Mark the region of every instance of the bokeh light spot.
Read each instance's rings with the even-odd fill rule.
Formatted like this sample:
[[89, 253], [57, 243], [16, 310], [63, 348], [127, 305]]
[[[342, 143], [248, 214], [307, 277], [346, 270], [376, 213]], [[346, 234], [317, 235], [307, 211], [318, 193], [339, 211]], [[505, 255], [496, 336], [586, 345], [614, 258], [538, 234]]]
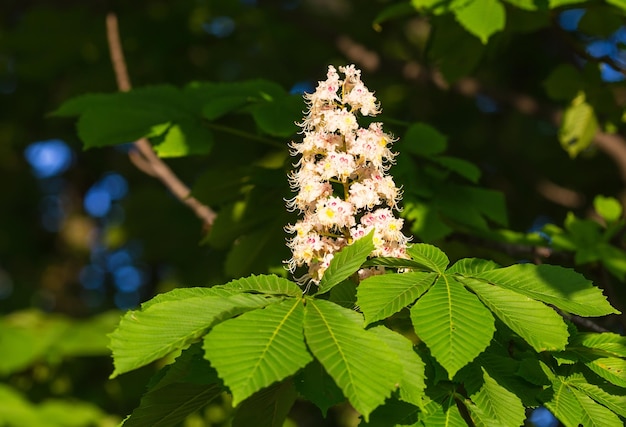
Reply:
[[109, 271], [114, 271], [126, 266], [130, 265], [132, 263], [132, 259], [131, 255], [128, 250], [123, 249], [115, 251], [108, 255], [106, 259], [106, 266]]
[[106, 216], [111, 208], [111, 196], [107, 190], [98, 185], [93, 185], [88, 191], [84, 198], [83, 203], [85, 209], [88, 214], [94, 217], [99, 218]]
[[24, 154], [26, 159], [31, 166], [34, 174], [39, 178], [48, 178], [63, 173], [70, 167], [73, 157], [72, 151], [66, 143], [58, 139], [51, 139], [30, 144], [25, 150]]
[[128, 265], [130, 266], [125, 266], [118, 269], [113, 272], [114, 282], [116, 287], [119, 291], [126, 292], [132, 292], [137, 290], [143, 283], [143, 277], [142, 273], [138, 268]]
[[105, 175], [100, 181], [100, 186], [108, 192], [112, 200], [119, 200], [125, 197], [128, 191], [128, 185], [126, 179], [118, 173], [111, 172]]
[[555, 427], [558, 425], [558, 421], [552, 414], [549, 410], [544, 407], [539, 407], [533, 411], [530, 417], [529, 416], [529, 421], [537, 427]]
[[561, 27], [562, 28], [567, 31], [575, 31], [578, 27], [579, 22], [582, 17], [585, 13], [585, 9], [569, 9], [571, 10], [566, 10], [560, 13], [558, 17], [558, 22]]

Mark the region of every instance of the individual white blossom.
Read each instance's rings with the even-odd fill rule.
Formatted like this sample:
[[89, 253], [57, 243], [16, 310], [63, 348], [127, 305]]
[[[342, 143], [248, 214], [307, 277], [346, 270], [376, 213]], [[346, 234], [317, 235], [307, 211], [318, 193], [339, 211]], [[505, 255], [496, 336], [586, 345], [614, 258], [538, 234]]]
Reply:
[[[304, 96], [309, 108], [301, 124], [303, 131], [302, 141], [290, 143], [291, 155], [300, 157], [289, 177], [290, 185], [297, 196], [287, 201], [287, 208], [301, 212], [303, 218], [284, 229], [294, 236], [287, 240], [293, 256], [286, 263], [292, 272], [305, 265], [308, 270], [301, 280], [318, 283], [337, 251], [373, 231], [374, 250], [369, 256], [406, 257], [406, 246], [409, 239], [402, 232], [403, 220], [394, 216], [393, 209], [397, 209], [401, 193], [387, 172], [395, 157], [390, 147], [395, 138], [383, 131], [381, 123], [372, 123], [366, 129], [359, 126], [357, 115], [374, 116], [380, 113], [380, 107], [374, 95], [361, 81], [361, 71], [351, 65], [338, 68], [344, 75], [343, 80], [333, 66], [328, 67], [327, 79], [318, 83], [316, 92]], [[359, 270], [360, 279], [385, 272], [381, 266]]]

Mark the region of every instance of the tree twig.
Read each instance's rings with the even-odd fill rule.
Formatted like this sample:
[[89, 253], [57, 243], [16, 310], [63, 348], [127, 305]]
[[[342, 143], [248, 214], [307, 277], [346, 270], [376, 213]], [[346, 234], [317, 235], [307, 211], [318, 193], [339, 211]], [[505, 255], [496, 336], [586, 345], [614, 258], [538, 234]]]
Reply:
[[[170, 190], [172, 194], [184, 204], [188, 206], [203, 223], [205, 230], [210, 229], [216, 217], [216, 213], [209, 207], [205, 205], [190, 195], [190, 190], [167, 165], [157, 156], [147, 138], [142, 138], [134, 143], [136, 151], [130, 157], [131, 161], [142, 171], [158, 179]], [[106, 18], [107, 36], [111, 60], [116, 78], [118, 89], [122, 92], [126, 92], [132, 89], [120, 40], [117, 17], [114, 13], [109, 13]]]

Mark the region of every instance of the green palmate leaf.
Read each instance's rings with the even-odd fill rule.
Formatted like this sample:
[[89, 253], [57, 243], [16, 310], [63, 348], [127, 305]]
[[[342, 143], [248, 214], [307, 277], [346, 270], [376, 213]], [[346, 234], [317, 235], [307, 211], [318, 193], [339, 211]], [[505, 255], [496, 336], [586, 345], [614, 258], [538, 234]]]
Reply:
[[469, 276], [477, 274], [486, 271], [494, 270], [501, 267], [498, 264], [492, 261], [475, 258], [465, 258], [458, 261], [449, 268], [446, 272], [446, 274], [452, 274], [457, 273], [462, 275]]
[[467, 425], [455, 403], [453, 398], [449, 398], [449, 400], [442, 405], [438, 405], [434, 411], [422, 419], [420, 419], [424, 427], [467, 427]]
[[494, 320], [490, 312], [478, 299], [475, 295], [469, 292], [451, 276], [444, 276], [439, 278], [426, 294], [411, 308], [411, 317], [416, 333], [426, 344], [435, 358], [447, 371], [450, 379], [454, 376], [456, 372], [472, 360], [488, 346], [495, 330]]
[[404, 150], [416, 155], [429, 157], [444, 152], [447, 146], [447, 138], [433, 127], [423, 123], [417, 123], [410, 126], [402, 139], [398, 143]]
[[326, 416], [328, 409], [335, 405], [345, 401], [345, 397], [334, 381], [324, 369], [318, 360], [314, 360], [295, 376], [294, 380], [298, 391], [302, 396], [316, 405], [321, 411], [324, 416]]
[[471, 400], [466, 399], [463, 403], [468, 410], [472, 421], [476, 427], [500, 427], [499, 421], [491, 417], [475, 404]]
[[590, 358], [582, 356], [586, 358], [585, 364], [588, 368], [601, 377], [613, 384], [617, 385], [617, 386], [626, 388], [626, 360], [624, 359], [612, 357]]
[[422, 406], [422, 400], [424, 396], [425, 382], [424, 363], [418, 354], [414, 351], [412, 342], [407, 338], [382, 326], [373, 328], [369, 330], [388, 345], [390, 349], [398, 355], [402, 369], [402, 377], [400, 381], [400, 385], [399, 396], [401, 400], [418, 406]]
[[142, 398], [139, 406], [121, 425], [125, 427], [142, 427], [146, 426], [159, 427], [168, 427], [176, 425], [181, 422], [190, 414], [201, 409], [220, 396], [224, 388], [218, 384], [171, 383], [154, 391], [148, 391]]
[[255, 122], [261, 131], [270, 135], [280, 137], [289, 137], [297, 132], [298, 128], [295, 122], [301, 118], [304, 107], [303, 98], [298, 95], [287, 95], [275, 98], [270, 102], [266, 102], [255, 105], [250, 109]]
[[[204, 334], [208, 328], [228, 317], [253, 309], [265, 306], [280, 300], [269, 296], [243, 294], [226, 297], [206, 296], [208, 289], [196, 288], [197, 296], [190, 296], [183, 299], [166, 300], [166, 297], [161, 297], [160, 301], [143, 307], [139, 310], [129, 312], [124, 315], [118, 327], [110, 336], [115, 368], [112, 377], [136, 369], [162, 357], [173, 351], [184, 347]], [[190, 290], [184, 293], [189, 295]]]
[[581, 92], [571, 103], [565, 111], [559, 134], [559, 140], [562, 146], [568, 153], [573, 158], [589, 147], [598, 128], [598, 122], [593, 107], [586, 102], [584, 93]]
[[552, 381], [552, 389], [547, 391], [545, 394], [552, 393], [551, 399], [545, 402], [545, 407], [549, 409], [553, 414], [557, 418], [567, 427], [578, 427], [582, 416], [582, 409], [576, 397], [571, 389], [561, 377], [555, 377]]
[[356, 272], [366, 260], [370, 253], [374, 250], [374, 246], [372, 242], [373, 238], [373, 230], [369, 234], [355, 241], [350, 245], [345, 247], [339, 252], [335, 254], [323, 276], [319, 284], [318, 295], [327, 292], [333, 287], [340, 283]]
[[599, 195], [594, 198], [593, 204], [595, 211], [607, 221], [610, 222], [616, 221], [622, 216], [623, 210], [622, 206], [619, 201], [614, 198], [610, 197], [606, 197]]
[[407, 2], [408, 3], [393, 4], [386, 7], [378, 14], [372, 23], [373, 26], [376, 31], [381, 31], [382, 29], [380, 24], [384, 22], [392, 19], [415, 14], [415, 9], [412, 4]]
[[265, 223], [255, 231], [248, 233], [237, 238], [227, 256], [225, 264], [225, 273], [232, 277], [238, 277], [250, 274], [256, 272], [266, 270], [270, 260], [276, 262], [275, 254], [283, 250], [287, 257], [287, 251], [286, 247], [281, 239], [284, 233], [282, 228], [286, 222], [280, 216], [272, 221]]
[[473, 0], [464, 7], [453, 10], [457, 20], [471, 33], [479, 38], [483, 44], [486, 44], [490, 36], [499, 31], [504, 29], [506, 17], [504, 5], [497, 0]]
[[282, 302], [274, 304], [262, 310], [255, 310], [215, 326], [206, 336], [204, 340], [205, 357], [209, 360], [231, 391], [233, 396], [233, 405], [235, 406], [259, 390], [292, 375], [313, 359], [305, 347], [302, 330], [304, 312], [301, 299], [289, 299]]
[[114, 109], [106, 109], [96, 108], [88, 110], [82, 114], [77, 124], [77, 131], [86, 148], [102, 147], [133, 142], [143, 137], [150, 138], [162, 135], [171, 127], [170, 117], [164, 114], [156, 114], [152, 111], [138, 109], [121, 105]]
[[[446, 31], [437, 31], [430, 35], [429, 40], [429, 44], [428, 55], [432, 62], [436, 63], [447, 82], [452, 83], [464, 76], [468, 75], [480, 62], [485, 51], [485, 47], [476, 37], [467, 37], [467, 30], [452, 18], [444, 15], [436, 21], [436, 25], [446, 29]], [[440, 0], [432, 0], [433, 3], [442, 4]], [[462, 1], [457, 3], [467, 3]]]
[[162, 114], [162, 116], [177, 117], [183, 117], [192, 110], [188, 101], [176, 87], [168, 85], [158, 85], [132, 89], [134, 90], [127, 92], [119, 92], [107, 94], [88, 94], [76, 97], [67, 101], [51, 115], [62, 117], [78, 116], [92, 109], [100, 109], [112, 111], [120, 107], [131, 107], [138, 110], [149, 110], [155, 114]]
[[445, 270], [449, 263], [449, 260], [445, 253], [436, 247], [428, 244], [418, 243], [410, 246], [407, 250], [407, 252], [412, 259], [432, 271], [441, 273]]
[[484, 383], [478, 392], [472, 395], [471, 398], [479, 409], [493, 419], [498, 421], [497, 425], [504, 427], [517, 427], [523, 424], [525, 418], [525, 411], [524, 406], [519, 398], [494, 380], [483, 368], [482, 370]]
[[362, 281], [357, 290], [357, 304], [361, 309], [365, 317], [366, 325], [386, 318], [399, 311], [403, 308], [411, 304], [425, 292], [429, 289], [437, 277], [437, 273], [417, 272], [408, 272], [410, 273], [390, 274], [372, 276]]
[[207, 384], [220, 383], [218, 376], [216, 371], [204, 357], [204, 352], [202, 348], [201, 342], [196, 342], [181, 352], [181, 353], [172, 364], [167, 365], [157, 372], [150, 380], [148, 387], [148, 391], [155, 391], [165, 386], [178, 383]]
[[549, 350], [554, 351], [564, 349], [568, 341], [567, 327], [561, 316], [552, 309], [540, 302], [506, 288], [502, 288], [477, 280], [468, 278], [459, 280], [477, 294], [481, 301], [501, 320], [510, 328], [524, 339], [538, 352]]
[[291, 281], [275, 275], [252, 275], [248, 277], [234, 280], [220, 287], [221, 289], [234, 290], [240, 292], [255, 292], [273, 295], [284, 295], [297, 297], [302, 295], [302, 289], [295, 283]]
[[409, 259], [401, 258], [381, 257], [377, 257], [367, 260], [363, 265], [363, 267], [376, 266], [381, 266], [393, 268], [406, 268], [419, 269], [423, 268], [422, 264]]
[[518, 264], [504, 268], [480, 273], [475, 277], [484, 279], [492, 283], [555, 306], [564, 311], [582, 316], [600, 316], [618, 312], [609, 304], [599, 288], [594, 287], [591, 282], [573, 270], [557, 266], [547, 265]]
[[220, 383], [216, 372], [204, 358], [201, 346], [197, 343], [181, 353], [173, 364], [167, 366], [157, 373], [151, 380], [146, 393], [141, 399], [140, 406], [124, 421], [123, 426], [128, 427], [152, 426], [161, 427], [176, 425], [183, 420], [190, 414], [204, 407], [212, 400], [220, 396], [224, 389]]
[[232, 423], [232, 427], [247, 427], [251, 426], [260, 427], [282, 427], [289, 412], [296, 399], [297, 395], [295, 388], [291, 379], [283, 382], [277, 383], [256, 393], [242, 403], [238, 408]]
[[568, 378], [568, 382], [579, 390], [583, 392], [594, 400], [608, 408], [622, 417], [626, 417], [626, 390], [623, 389], [615, 390], [615, 386], [610, 392], [605, 391], [606, 385], [602, 387], [594, 384], [590, 384], [584, 376], [580, 375], [574, 375]]
[[579, 404], [581, 408], [581, 413], [582, 417], [579, 421], [580, 424], [586, 427], [623, 427], [623, 423], [615, 413], [596, 402], [584, 393], [572, 387], [571, 390]]
[[355, 308], [356, 302], [356, 296], [358, 284], [349, 279], [347, 279], [331, 289], [329, 297], [329, 301], [336, 303], [344, 307], [351, 309]]
[[363, 329], [363, 318], [357, 313], [325, 300], [306, 299], [305, 334], [307, 343], [311, 351], [334, 380], [356, 410], [360, 412], [367, 422], [370, 413], [388, 397], [401, 379], [402, 369], [397, 356], [389, 347], [374, 334]]
[[[60, 107], [54, 114], [58, 116], [67, 116], [80, 115], [77, 127], [78, 133], [86, 148], [95, 147], [125, 143], [134, 141], [142, 137], [157, 137], [163, 135], [174, 125], [180, 123], [189, 123], [197, 119], [194, 115], [193, 108], [179, 90], [171, 86], [163, 85], [136, 89], [131, 92], [93, 95], [85, 95], [69, 101]], [[198, 148], [193, 147], [192, 151], [197, 151], [201, 146], [204, 151], [211, 141], [201, 140]], [[192, 132], [188, 128], [184, 135], [203, 133], [206, 137], [206, 132], [198, 131]]]
[[614, 333], [610, 333], [580, 333], [573, 337], [570, 344], [573, 346], [580, 345], [585, 347], [603, 350], [618, 357], [626, 357], [626, 337]]
[[432, 158], [432, 161], [465, 178], [474, 183], [478, 183], [481, 174], [480, 170], [477, 166], [470, 162], [459, 158], [446, 156], [438, 156]]
[[162, 138], [153, 140], [155, 152], [161, 157], [176, 157], [205, 154], [209, 153], [213, 145], [214, 141], [213, 133], [201, 124], [200, 120], [195, 119], [181, 119], [176, 123], [171, 125], [164, 134]]
[[186, 288], [177, 288], [165, 293], [158, 294], [153, 298], [141, 304], [141, 310], [144, 311], [153, 305], [168, 302], [184, 300], [189, 298], [206, 297], [227, 297], [239, 294], [239, 291], [224, 288], [224, 286], [215, 286], [210, 288], [202, 288], [198, 287]]

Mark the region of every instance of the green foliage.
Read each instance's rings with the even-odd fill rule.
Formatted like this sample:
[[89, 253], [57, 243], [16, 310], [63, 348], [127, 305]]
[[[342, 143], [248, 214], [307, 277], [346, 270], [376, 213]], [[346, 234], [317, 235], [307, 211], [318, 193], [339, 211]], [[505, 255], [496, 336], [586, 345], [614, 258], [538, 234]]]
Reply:
[[563, 149], [567, 151], [571, 157], [575, 157], [580, 153], [589, 147], [598, 127], [598, 123], [593, 109], [585, 100], [584, 94], [580, 92], [572, 101], [564, 113], [563, 122], [559, 134], [559, 139]]
[[[453, 181], [457, 179], [477, 183], [480, 177], [480, 171], [475, 165], [462, 159], [441, 154], [446, 148], [446, 138], [435, 129], [421, 122], [410, 126], [404, 136], [395, 146], [399, 151], [416, 156], [419, 165], [425, 162], [425, 166], [416, 168], [409, 156], [400, 157], [394, 174], [404, 186], [404, 202], [405, 208], [402, 215], [413, 223], [410, 231], [426, 242], [436, 241], [452, 233], [455, 228], [467, 228], [478, 231], [489, 230], [491, 222], [505, 227], [508, 222], [504, 200], [501, 193], [465, 184], [458, 184]], [[421, 182], [419, 187], [407, 185], [411, 182]]]
[[21, 394], [7, 385], [0, 384], [0, 399], [2, 403], [0, 407], [0, 421], [3, 425], [14, 426], [28, 425], [46, 427], [78, 427], [88, 425], [105, 426], [106, 421], [103, 412], [92, 404], [76, 401], [71, 402], [58, 399], [49, 399], [36, 405], [30, 402]]
[[279, 303], [273, 304], [262, 310], [252, 311], [218, 325], [207, 334], [204, 340], [205, 354], [233, 394], [233, 405], [236, 405], [259, 390], [296, 373], [299, 369], [309, 363], [312, 359], [306, 348], [302, 332], [304, 317], [304, 308], [301, 300], [295, 298]]
[[365, 261], [370, 253], [374, 250], [374, 245], [372, 242], [374, 231], [372, 230], [369, 234], [349, 245], [335, 255], [323, 277], [319, 284], [319, 293], [325, 293], [355, 273]]
[[21, 371], [36, 363], [45, 362], [56, 363], [66, 357], [108, 355], [106, 335], [114, 329], [119, 319], [119, 312], [113, 311], [102, 314], [84, 322], [78, 322], [64, 316], [48, 316], [41, 312], [32, 310], [11, 313], [0, 320], [0, 350], [4, 355], [0, 360], [0, 375], [5, 375]]
[[[467, 425], [455, 404], [463, 404], [472, 421], [481, 425], [518, 426], [524, 421], [525, 406], [542, 402], [566, 423], [584, 417], [613, 425], [622, 413], [618, 406], [626, 392], [626, 341], [617, 334], [576, 333], [548, 304], [566, 312], [584, 316], [599, 316], [617, 312], [595, 286], [574, 271], [555, 266], [522, 264], [502, 268], [490, 261], [463, 258], [449, 268], [447, 255], [432, 245], [416, 244], [409, 247], [413, 271], [372, 276], [364, 280], [356, 289], [356, 302], [363, 314], [323, 298], [325, 291], [308, 297], [293, 282], [274, 276], [253, 276], [212, 288], [179, 289], [156, 297], [154, 302], [144, 304], [141, 311], [128, 313], [113, 336], [112, 345], [118, 374], [203, 339], [204, 360], [200, 360], [200, 348], [196, 343], [158, 377], [145, 397], [149, 403], [161, 397], [161, 387], [180, 388], [180, 401], [170, 412], [177, 419], [199, 407], [190, 394], [197, 389], [200, 396], [215, 396], [223, 386], [215, 376], [211, 388], [206, 379], [215, 371], [233, 397], [233, 405], [237, 406], [236, 422], [243, 426], [257, 413], [262, 425], [275, 426], [281, 423], [298, 393], [318, 405], [323, 412], [346, 398], [370, 425], [385, 425], [383, 414], [395, 408], [399, 411], [394, 417], [400, 424], [417, 419], [425, 425]], [[323, 282], [338, 285], [356, 271], [365, 260], [364, 247], [372, 245], [368, 238], [346, 247], [334, 260], [342, 264], [326, 270]], [[421, 344], [416, 347], [410, 339], [381, 325], [369, 328], [365, 326], [389, 318], [408, 307], [414, 331]], [[586, 372], [576, 376], [575, 386], [562, 373], [565, 366]], [[179, 334], [169, 331], [162, 319], [176, 322]], [[145, 408], [130, 417], [153, 416]], [[600, 388], [603, 379], [613, 384], [613, 390]], [[194, 374], [202, 364], [208, 377]], [[224, 311], [210, 310], [218, 299]], [[174, 315], [171, 304], [177, 304], [180, 314]], [[542, 362], [552, 353], [554, 362]], [[194, 308], [202, 301], [203, 313]], [[134, 366], [127, 360], [132, 353]]]
[[[525, 410], [544, 404], [567, 426], [622, 426], [626, 415], [626, 344], [619, 334], [578, 332], [566, 319], [619, 313], [590, 281], [563, 266], [511, 264], [547, 249], [554, 255], [549, 261], [579, 268], [613, 294], [618, 308], [626, 274], [621, 203], [600, 195], [592, 201], [596, 216], [582, 217], [586, 203], [560, 206], [536, 196], [534, 182], [554, 181], [591, 200], [592, 194], [620, 194], [620, 178], [608, 159], [597, 156], [599, 132], [613, 133], [617, 143], [624, 129], [623, 83], [606, 82], [599, 71], [612, 65], [588, 53], [587, 42], [608, 39], [623, 22], [624, 0], [609, 0], [604, 4], [573, 0], [411, 0], [380, 7], [349, 1], [327, 10], [284, 11], [236, 2], [188, 5], [139, 3], [121, 9], [132, 23], [125, 38], [131, 74], [136, 82], [172, 81], [172, 85], [141, 86], [127, 93], [89, 94], [66, 101], [53, 115], [76, 118], [77, 134], [89, 151], [77, 160], [86, 165], [67, 180], [69, 195], [84, 193], [95, 173], [124, 167], [94, 148], [123, 144], [148, 136], [158, 156], [167, 157], [197, 198], [218, 212], [217, 221], [200, 237], [195, 223], [160, 204], [164, 199], [141, 198], [144, 178], [134, 178], [132, 199], [124, 207], [130, 218], [135, 204], [137, 223], [119, 226], [124, 239], [143, 234], [151, 266], [173, 263], [177, 272], [163, 286], [229, 283], [209, 288], [183, 288], [160, 294], [124, 316], [111, 338], [116, 377], [156, 362], [169, 363], [152, 378], [140, 403], [123, 425], [174, 425], [230, 393], [235, 410], [232, 426], [281, 426], [297, 398], [309, 400], [326, 415], [331, 407], [348, 401], [361, 413], [364, 426], [522, 425]], [[270, 275], [287, 256], [283, 226], [294, 221], [284, 208], [289, 139], [295, 137], [304, 103], [283, 89], [318, 73], [322, 63], [358, 61], [371, 64], [363, 72], [373, 78], [394, 134], [401, 136], [393, 151], [401, 152], [392, 171], [404, 190], [403, 217], [416, 240], [440, 245], [416, 243], [407, 251], [411, 259], [367, 258], [372, 240], [363, 238], [336, 255], [318, 288], [309, 293], [293, 281]], [[5, 227], [0, 231], [0, 294], [5, 290], [4, 267], [28, 272], [15, 281], [19, 305], [30, 305], [29, 284], [42, 282], [42, 296], [58, 288], [59, 267], [43, 275], [50, 257], [37, 255], [41, 247], [69, 248], [78, 269], [88, 254], [68, 243], [75, 234], [67, 221], [58, 237], [32, 235], [36, 203], [21, 209], [34, 184], [30, 171], [14, 172], [23, 142], [40, 140], [47, 131], [24, 112], [45, 110], [74, 93], [108, 92], [113, 84], [99, 17], [96, 24], [85, 11], [40, 10], [35, 1], [32, 10], [8, 11], [0, 25], [0, 81], [11, 121], [0, 120], [0, 169], [12, 185], [2, 190], [4, 205], [21, 207], [0, 212]], [[105, 334], [111, 331], [119, 315], [110, 312], [81, 322], [37, 312], [17, 312], [5, 317], [0, 326], [0, 372], [13, 386], [1, 386], [0, 425], [101, 425], [107, 414], [90, 404], [70, 399], [41, 399], [40, 372], [67, 359], [106, 355]], [[220, 15], [236, 22], [236, 33], [224, 38], [209, 34], [207, 24]], [[574, 7], [585, 10], [576, 32], [564, 31], [558, 24], [561, 12]], [[539, 213], [566, 219], [532, 234], [523, 232]], [[356, 273], [363, 266], [384, 266], [387, 272], [357, 283]], [[299, 63], [285, 65], [285, 51], [307, 52]], [[77, 306], [57, 296], [59, 311]], [[493, 101], [493, 111], [482, 111], [479, 100]], [[616, 331], [615, 316], [599, 321]], [[69, 216], [85, 218], [78, 202]], [[73, 284], [78, 271], [59, 281]], [[190, 252], [201, 239], [200, 258]], [[74, 133], [64, 129], [64, 138], [71, 142]], [[199, 77], [213, 81], [185, 84]], [[372, 15], [377, 33], [368, 30]], [[19, 97], [9, 92], [16, 81]], [[586, 66], [570, 60], [582, 56]]]
[[[191, 83], [182, 90], [166, 85], [135, 89], [126, 93], [84, 95], [66, 102], [52, 114], [61, 117], [78, 116], [77, 132], [87, 148], [100, 147], [131, 142], [141, 138], [154, 138], [154, 149], [160, 157], [176, 157], [209, 153], [214, 143], [214, 132], [205, 120], [213, 121], [229, 113], [250, 114], [261, 132], [274, 136], [287, 137], [295, 133], [297, 129], [293, 123], [302, 109], [302, 98], [288, 95], [277, 83], [261, 80], [240, 83]], [[288, 122], [284, 119], [290, 116], [294, 119]]]
[[623, 230], [625, 223], [622, 217], [622, 207], [615, 199], [602, 196], [597, 196], [594, 200], [593, 204], [596, 211], [603, 220], [603, 224], [593, 220], [577, 218], [571, 211], [567, 214], [563, 228], [550, 224], [546, 225], [543, 230], [549, 237], [552, 246], [557, 249], [571, 251], [575, 254], [574, 260], [578, 265], [600, 263], [612, 274], [622, 281], [626, 275], [626, 252], [613, 243], [615, 236]]

